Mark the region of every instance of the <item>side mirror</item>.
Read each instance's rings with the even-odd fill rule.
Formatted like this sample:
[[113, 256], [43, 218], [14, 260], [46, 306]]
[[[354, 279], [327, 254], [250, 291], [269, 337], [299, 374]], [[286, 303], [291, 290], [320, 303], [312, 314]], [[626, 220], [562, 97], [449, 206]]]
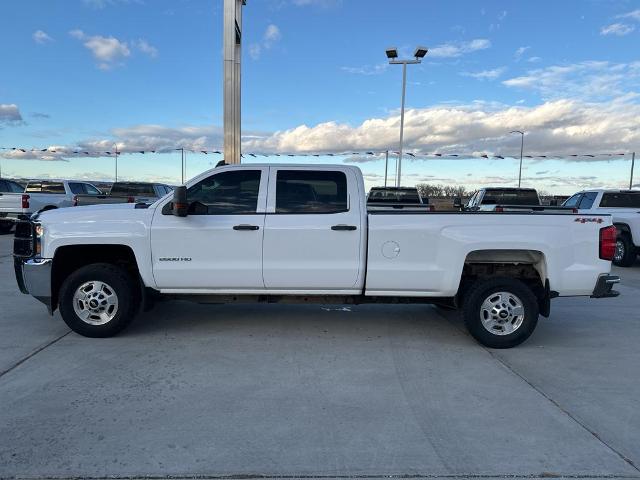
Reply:
[[462, 207], [462, 199], [459, 197], [455, 197], [453, 201], [453, 207], [457, 209], [461, 209]]
[[179, 217], [186, 217], [188, 213], [187, 193], [186, 186], [179, 186], [174, 189], [173, 194], [173, 215]]

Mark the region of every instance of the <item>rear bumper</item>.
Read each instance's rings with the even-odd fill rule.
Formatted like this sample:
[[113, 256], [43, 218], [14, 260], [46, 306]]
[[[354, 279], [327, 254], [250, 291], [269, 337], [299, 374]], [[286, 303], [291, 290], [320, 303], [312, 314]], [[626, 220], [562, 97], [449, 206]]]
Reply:
[[12, 223], [16, 222], [24, 217], [24, 214], [21, 212], [3, 212], [1, 213], [0, 214], [0, 222], [10, 222]]
[[31, 295], [46, 305], [51, 314], [51, 283], [52, 259], [35, 258], [23, 259], [14, 256], [14, 270], [18, 287], [22, 293]]
[[620, 293], [612, 289], [614, 285], [620, 282], [620, 278], [617, 276], [606, 274], [604, 274], [599, 276], [598, 280], [591, 296], [591, 298], [600, 298], [617, 297]]

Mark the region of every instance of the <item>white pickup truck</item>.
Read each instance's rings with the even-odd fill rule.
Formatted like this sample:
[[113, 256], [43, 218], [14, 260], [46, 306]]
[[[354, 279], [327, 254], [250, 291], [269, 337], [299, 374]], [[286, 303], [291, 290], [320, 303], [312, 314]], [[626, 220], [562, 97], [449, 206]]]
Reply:
[[612, 286], [620, 279], [610, 274], [616, 234], [609, 215], [576, 215], [535, 213], [366, 211], [363, 174], [354, 166], [250, 165], [223, 166], [202, 174], [151, 205], [131, 204], [93, 206], [44, 212], [17, 226], [14, 246], [15, 272], [19, 288], [45, 303], [51, 313], [58, 307], [64, 320], [75, 332], [88, 337], [110, 337], [125, 328], [140, 309], [163, 297], [191, 298], [203, 302], [316, 302], [325, 304], [348, 303], [431, 303], [462, 308], [467, 329], [483, 345], [500, 348], [513, 347], [528, 338], [537, 324], [539, 314], [549, 316], [551, 298], [558, 296], [616, 297]]
[[[0, 196], [0, 218], [6, 219], [5, 222], [14, 222], [19, 218], [27, 217], [36, 212], [45, 210], [76, 206], [76, 198], [80, 193], [95, 196], [101, 194], [100, 190], [90, 183], [82, 181], [66, 180], [33, 180], [28, 182], [25, 188], [17, 192], [15, 188], [10, 193], [5, 193]], [[10, 230], [8, 224], [5, 229]]]
[[610, 214], [614, 225], [617, 227], [618, 233], [613, 263], [619, 266], [628, 267], [634, 264], [637, 256], [640, 252], [640, 190], [616, 190], [594, 189], [578, 192], [565, 201], [563, 205], [567, 207], [577, 208], [580, 214]]

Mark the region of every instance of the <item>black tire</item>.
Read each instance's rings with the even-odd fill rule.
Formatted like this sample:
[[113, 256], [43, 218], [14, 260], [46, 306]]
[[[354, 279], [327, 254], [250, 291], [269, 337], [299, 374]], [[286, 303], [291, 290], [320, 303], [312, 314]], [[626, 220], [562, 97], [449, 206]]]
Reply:
[[[97, 263], [81, 267], [66, 278], [60, 289], [59, 302], [60, 312], [66, 324], [75, 332], [86, 337], [97, 338], [111, 337], [117, 334], [129, 325], [138, 311], [139, 301], [138, 289], [132, 277], [123, 269], [111, 264]], [[104, 324], [91, 324], [81, 318], [74, 307], [74, 295], [81, 286], [89, 282], [102, 282], [108, 286], [108, 295], [115, 294], [117, 301], [117, 308], [113, 311], [107, 313], [114, 316]], [[79, 302], [78, 308], [84, 310], [83, 306], [89, 303]], [[99, 307], [100, 300], [98, 296], [97, 302]]]
[[[497, 278], [481, 279], [475, 282], [467, 292], [464, 299], [463, 316], [465, 324], [470, 334], [481, 344], [490, 348], [510, 348], [518, 345], [527, 340], [534, 330], [538, 322], [539, 310], [537, 298], [529, 287], [519, 280], [507, 277], [495, 277]], [[512, 333], [499, 334], [510, 326], [501, 324], [491, 331], [484, 326], [481, 316], [488, 313], [481, 308], [485, 301], [498, 301], [502, 305], [506, 304], [506, 312], [510, 312], [513, 306], [510, 302], [512, 297], [495, 300], [497, 296], [491, 299], [491, 295], [499, 292], [504, 292], [515, 297], [520, 303], [524, 311], [521, 323]], [[499, 306], [501, 312], [505, 309]], [[497, 315], [501, 322], [501, 316]], [[490, 321], [492, 317], [486, 317]]]
[[10, 233], [14, 225], [12, 222], [0, 222], [0, 234], [6, 234]]
[[635, 263], [637, 252], [629, 235], [625, 233], [622, 233], [618, 235], [616, 242], [616, 252], [612, 263], [617, 266], [624, 267], [630, 267]]

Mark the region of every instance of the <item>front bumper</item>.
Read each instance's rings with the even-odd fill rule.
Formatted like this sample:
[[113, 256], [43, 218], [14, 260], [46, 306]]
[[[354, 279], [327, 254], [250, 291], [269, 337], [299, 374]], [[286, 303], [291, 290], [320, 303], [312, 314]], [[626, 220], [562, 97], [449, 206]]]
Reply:
[[620, 282], [620, 278], [617, 276], [606, 274], [604, 274], [599, 276], [598, 280], [591, 296], [591, 298], [600, 298], [617, 297], [619, 294], [619, 292], [612, 289], [614, 285]]
[[23, 293], [31, 295], [46, 305], [50, 313], [52, 313], [51, 298], [51, 281], [52, 259], [32, 258], [25, 259], [14, 256], [14, 269], [17, 283], [20, 290]]
[[16, 231], [14, 237], [14, 247], [13, 251], [14, 259], [14, 270], [16, 281], [21, 292], [27, 294], [31, 295], [46, 305], [50, 314], [52, 312], [52, 295], [51, 291], [52, 271], [52, 259], [41, 258], [37, 246], [37, 241], [35, 231], [35, 225], [32, 221], [17, 221]]

